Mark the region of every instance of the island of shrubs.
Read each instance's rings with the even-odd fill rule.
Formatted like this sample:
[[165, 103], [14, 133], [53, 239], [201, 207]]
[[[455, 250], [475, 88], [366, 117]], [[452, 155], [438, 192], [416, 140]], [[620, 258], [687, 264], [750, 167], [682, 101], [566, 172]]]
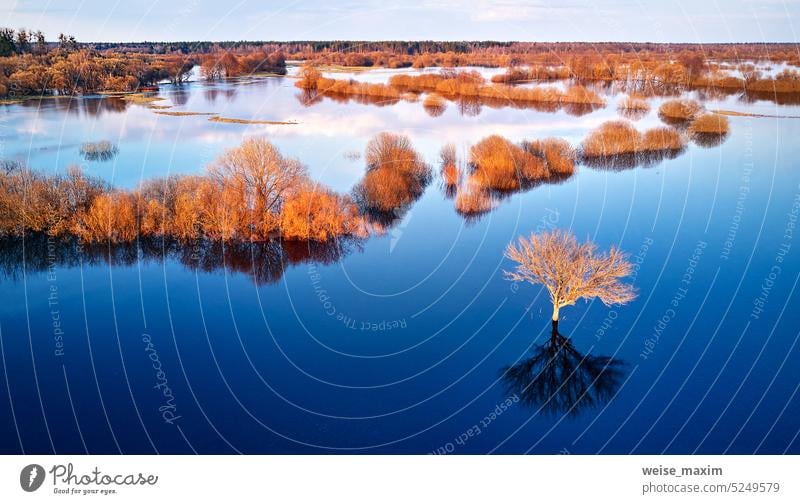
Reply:
[[687, 131], [691, 139], [697, 144], [704, 147], [713, 147], [724, 141], [729, 132], [729, 123], [727, 118], [719, 114], [706, 112], [702, 105], [694, 100], [679, 99], [664, 102], [659, 109], [659, 115], [664, 122]]
[[498, 84], [487, 84], [485, 80], [478, 72], [445, 70], [439, 73], [427, 73], [419, 75], [400, 74], [392, 76], [386, 84], [361, 82], [351, 79], [336, 79], [324, 77], [317, 68], [306, 66], [301, 71], [296, 86], [308, 90], [327, 95], [352, 95], [397, 100], [401, 99], [404, 93], [428, 93], [423, 105], [430, 111], [444, 110], [444, 99], [453, 100], [473, 99], [498, 103], [534, 103], [567, 104], [593, 106], [601, 106], [606, 103], [600, 96], [580, 85], [574, 85], [563, 91], [555, 87], [538, 88], [523, 88]]

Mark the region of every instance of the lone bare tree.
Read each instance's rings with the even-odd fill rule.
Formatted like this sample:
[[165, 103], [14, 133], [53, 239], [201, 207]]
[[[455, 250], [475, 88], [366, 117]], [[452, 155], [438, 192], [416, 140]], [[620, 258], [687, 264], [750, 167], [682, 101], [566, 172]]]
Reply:
[[637, 296], [633, 285], [622, 283], [620, 279], [629, 275], [633, 269], [625, 254], [614, 246], [606, 253], [598, 253], [593, 242], [578, 243], [573, 234], [559, 230], [531, 234], [530, 238], [520, 237], [517, 243], [509, 244], [504, 255], [518, 264], [514, 272], [505, 271], [505, 277], [512, 281], [527, 281], [534, 284], [542, 284], [547, 288], [553, 305], [552, 323], [554, 332], [557, 327], [560, 308], [572, 305], [580, 299], [598, 298], [607, 306], [626, 304]]

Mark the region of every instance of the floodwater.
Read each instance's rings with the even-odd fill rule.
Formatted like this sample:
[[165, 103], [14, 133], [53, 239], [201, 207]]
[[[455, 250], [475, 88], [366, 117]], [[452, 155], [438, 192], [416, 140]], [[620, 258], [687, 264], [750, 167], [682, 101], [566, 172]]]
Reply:
[[[731, 132], [719, 146], [690, 145], [680, 156], [644, 166], [610, 169], [579, 166], [574, 176], [557, 184], [544, 184], [502, 200], [492, 212], [474, 221], [459, 216], [438, 181], [382, 235], [327, 247], [276, 243], [254, 245], [142, 243], [125, 247], [85, 247], [39, 237], [1, 242], [0, 317], [0, 453], [799, 453], [800, 383], [796, 289], [800, 271], [796, 225], [800, 204], [800, 118], [730, 117]], [[75, 165], [120, 187], [133, 188], [143, 179], [181, 173], [199, 173], [224, 150], [251, 136], [263, 136], [307, 165], [313, 178], [347, 193], [364, 173], [363, 151], [370, 137], [384, 130], [404, 134], [434, 167], [443, 144], [453, 142], [462, 158], [480, 138], [496, 133], [515, 141], [554, 136], [578, 145], [591, 129], [620, 115], [615, 104], [625, 96], [615, 88], [599, 89], [609, 104], [596, 110], [449, 103], [441, 115], [426, 112], [421, 100], [375, 103], [330, 98], [308, 101], [289, 76], [160, 87], [162, 110], [209, 113], [239, 119], [297, 123], [252, 125], [210, 122], [208, 116], [171, 116], [112, 97], [44, 100], [0, 107], [0, 155], [50, 174]], [[540, 286], [513, 284], [503, 279], [505, 246], [519, 235], [552, 228], [566, 229], [604, 249], [616, 244], [632, 255], [638, 299], [611, 309], [594, 300], [562, 309], [559, 337], [551, 338], [549, 299]], [[709, 97], [693, 92], [709, 108], [781, 116], [800, 116], [799, 107], [732, 95]], [[79, 153], [83, 142], [111, 141], [119, 150], [111, 159], [88, 161]], [[651, 98], [651, 112], [634, 122], [640, 130], [662, 124], [655, 112], [662, 98]], [[391, 71], [352, 75], [380, 83]]]

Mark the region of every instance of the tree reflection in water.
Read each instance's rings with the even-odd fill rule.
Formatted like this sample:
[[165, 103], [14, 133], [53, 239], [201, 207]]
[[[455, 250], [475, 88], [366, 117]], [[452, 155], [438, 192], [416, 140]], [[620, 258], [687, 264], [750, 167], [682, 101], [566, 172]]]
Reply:
[[509, 394], [516, 394], [522, 403], [552, 415], [563, 414], [575, 416], [586, 410], [606, 403], [617, 391], [625, 374], [625, 363], [621, 360], [606, 356], [595, 356], [581, 353], [573, 346], [571, 341], [558, 332], [557, 323], [554, 322], [551, 335], [547, 342], [541, 345], [535, 345], [531, 357], [514, 365], [502, 369], [502, 376]]
[[284, 241], [272, 240], [261, 242], [225, 242], [202, 239], [194, 241], [184, 241], [155, 238], [142, 238], [137, 242], [112, 245], [107, 243], [95, 244], [83, 244], [74, 238], [51, 238], [44, 234], [28, 234], [23, 238], [0, 238], [0, 274], [7, 278], [18, 279], [24, 274], [46, 271], [53, 267], [79, 267], [105, 264], [115, 266], [129, 266], [137, 263], [175, 261], [189, 269], [210, 272], [224, 269], [245, 274], [252, 278], [255, 283], [260, 285], [279, 282], [288, 266], [305, 263], [330, 264], [337, 262], [353, 250], [360, 248], [361, 239], [343, 239], [326, 242]]

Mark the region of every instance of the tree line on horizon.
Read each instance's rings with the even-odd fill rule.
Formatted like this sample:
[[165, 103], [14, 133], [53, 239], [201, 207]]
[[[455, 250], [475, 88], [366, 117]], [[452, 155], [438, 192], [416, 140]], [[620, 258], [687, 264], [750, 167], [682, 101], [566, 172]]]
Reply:
[[[57, 42], [47, 42], [43, 32], [0, 28], [0, 96], [39, 96], [49, 94], [85, 94], [99, 92], [130, 92], [166, 80], [181, 84], [197, 64], [207, 78], [224, 78], [261, 72], [285, 74], [286, 60], [301, 60], [312, 65], [339, 65], [349, 67], [425, 68], [430, 67], [452, 68], [467, 66], [501, 67], [510, 69], [496, 79], [498, 83], [511, 84], [523, 81], [567, 78], [610, 81], [644, 80], [655, 84], [744, 89], [756, 92], [800, 93], [800, 76], [796, 70], [787, 69], [776, 77], [766, 78], [749, 62], [760, 61], [800, 66], [800, 55], [793, 44], [709, 44], [587, 43], [393, 41], [375, 42], [331, 41], [284, 42], [80, 43], [71, 36], [60, 34]], [[737, 69], [742, 77], [731, 76], [725, 70]]]

